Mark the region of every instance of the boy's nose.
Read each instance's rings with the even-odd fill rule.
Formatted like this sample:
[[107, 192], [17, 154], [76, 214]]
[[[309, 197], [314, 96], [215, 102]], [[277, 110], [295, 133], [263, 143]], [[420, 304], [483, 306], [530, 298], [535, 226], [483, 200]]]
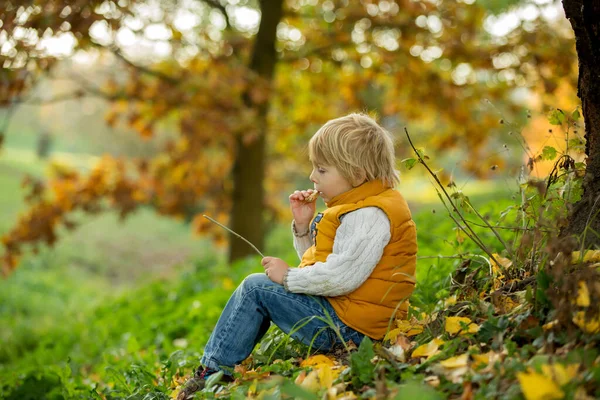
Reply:
[[314, 177], [315, 173], [314, 175], [314, 168], [311, 172], [311, 173], [309, 177], [310, 181], [314, 183], [316, 183]]

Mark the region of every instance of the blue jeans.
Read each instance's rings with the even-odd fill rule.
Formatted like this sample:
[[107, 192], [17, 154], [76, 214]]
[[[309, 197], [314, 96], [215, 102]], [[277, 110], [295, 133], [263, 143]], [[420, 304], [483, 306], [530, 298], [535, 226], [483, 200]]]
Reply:
[[337, 316], [332, 306], [324, 297], [287, 292], [282, 285], [272, 282], [265, 274], [250, 274], [238, 287], [229, 299], [205, 348], [201, 363], [210, 369], [221, 370], [226, 374], [230, 375], [235, 365], [240, 363], [250, 355], [253, 349], [267, 331], [272, 320], [284, 333], [291, 333], [291, 337], [307, 345], [312, 344], [314, 350], [327, 351], [343, 343], [325, 321], [330, 320], [338, 327], [340, 334], [345, 342], [352, 340], [357, 346], [362, 340], [364, 335], [345, 325]]

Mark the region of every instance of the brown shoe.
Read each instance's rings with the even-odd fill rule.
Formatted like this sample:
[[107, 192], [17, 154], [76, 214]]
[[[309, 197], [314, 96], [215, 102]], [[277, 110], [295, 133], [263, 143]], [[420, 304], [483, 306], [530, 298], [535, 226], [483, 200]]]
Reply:
[[[195, 393], [201, 391], [205, 387], [207, 379], [213, 374], [220, 372], [200, 366], [195, 372], [193, 376], [184, 384], [176, 399], [177, 400], [189, 400], [194, 398]], [[233, 381], [233, 378], [224, 374], [220, 381], [229, 382]]]

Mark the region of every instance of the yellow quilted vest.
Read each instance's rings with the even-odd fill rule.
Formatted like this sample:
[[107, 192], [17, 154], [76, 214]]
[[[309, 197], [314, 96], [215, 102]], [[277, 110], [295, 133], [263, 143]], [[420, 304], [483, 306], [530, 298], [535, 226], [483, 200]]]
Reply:
[[313, 244], [303, 255], [299, 268], [326, 261], [327, 256], [332, 253], [335, 234], [340, 224], [340, 217], [349, 212], [365, 207], [377, 207], [385, 212], [390, 221], [391, 231], [391, 238], [373, 272], [361, 286], [352, 292], [345, 295], [327, 298], [342, 321], [354, 329], [374, 339], [382, 339], [387, 331], [391, 320], [406, 317], [408, 306], [408, 300], [414, 289], [417, 246], [416, 229], [406, 202], [398, 191], [385, 187], [380, 179], [367, 182], [332, 199], [323, 213], [319, 213], [311, 222], [310, 232]]

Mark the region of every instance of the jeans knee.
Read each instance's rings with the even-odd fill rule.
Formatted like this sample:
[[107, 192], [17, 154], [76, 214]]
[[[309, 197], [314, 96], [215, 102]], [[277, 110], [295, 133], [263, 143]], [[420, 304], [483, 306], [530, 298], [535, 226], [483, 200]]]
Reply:
[[263, 287], [271, 283], [270, 279], [266, 275], [262, 273], [253, 273], [245, 278], [241, 285], [241, 289], [246, 292], [258, 287]]

